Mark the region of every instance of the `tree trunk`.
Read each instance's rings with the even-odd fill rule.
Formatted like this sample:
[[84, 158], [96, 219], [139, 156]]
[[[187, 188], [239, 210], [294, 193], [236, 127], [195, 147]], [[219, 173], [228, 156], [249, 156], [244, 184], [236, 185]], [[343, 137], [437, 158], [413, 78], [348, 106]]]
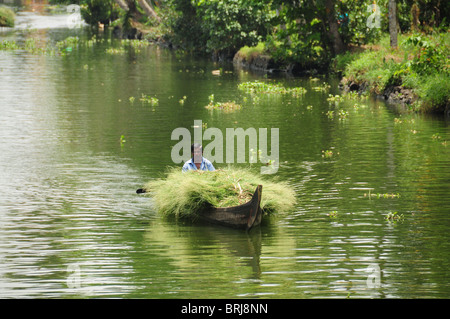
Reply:
[[129, 9], [127, 3], [123, 0], [115, 0], [115, 1], [119, 6], [119, 7], [125, 11], [128, 11]]
[[[130, 11], [131, 9], [131, 14], [138, 20], [141, 16], [135, 5], [134, 0], [115, 0], [115, 1], [123, 11]], [[146, 1], [144, 0], [138, 0], [138, 2], [149, 18], [153, 18], [160, 22], [161, 20], [154, 10], [152, 6]]]
[[419, 29], [420, 22], [419, 20], [420, 10], [417, 4], [418, 3], [414, 3], [411, 8], [411, 17], [412, 15], [411, 29], [414, 31], [418, 31]]
[[389, 24], [390, 42], [391, 48], [392, 48], [396, 49], [398, 45], [397, 42], [397, 26], [396, 15], [397, 17], [396, 10], [396, 4], [395, 0], [389, 0]]
[[345, 49], [344, 44], [341, 37], [339, 33], [339, 27], [337, 22], [335, 9], [334, 4], [335, 4], [334, 0], [325, 0], [325, 6], [327, 18], [328, 26], [328, 35], [332, 44], [334, 53], [337, 54], [343, 53]]
[[152, 18], [158, 21], [159, 22], [161, 21], [160, 17], [157, 14], [151, 5], [145, 0], [138, 0], [138, 2], [141, 7], [146, 13], [149, 18]]

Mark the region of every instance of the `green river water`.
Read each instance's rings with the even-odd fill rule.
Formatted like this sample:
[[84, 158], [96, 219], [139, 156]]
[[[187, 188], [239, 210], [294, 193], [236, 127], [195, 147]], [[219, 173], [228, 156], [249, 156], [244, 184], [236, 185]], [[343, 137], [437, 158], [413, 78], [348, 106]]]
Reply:
[[[337, 106], [327, 100], [329, 94], [339, 94], [338, 79], [320, 77], [319, 81], [282, 75], [265, 77], [204, 59], [184, 56], [155, 45], [141, 48], [139, 53], [127, 48], [122, 54], [107, 54], [106, 49], [119, 43], [101, 32], [98, 43], [67, 50], [64, 56], [5, 50], [0, 53], [0, 298], [388, 298], [450, 298], [450, 200], [450, 125], [444, 118], [414, 114], [401, 114], [381, 100], [344, 100]], [[279, 128], [279, 170], [273, 177], [289, 183], [296, 191], [298, 202], [293, 211], [279, 213], [248, 233], [232, 229], [163, 220], [154, 210], [151, 198], [137, 195], [134, 191], [150, 179], [161, 177], [166, 167], [181, 165], [172, 161], [171, 150], [177, 141], [171, 140], [172, 130], [182, 127], [192, 130], [195, 120], [201, 120], [209, 128]], [[50, 19], [23, 13], [15, 30], [2, 29], [0, 39], [13, 39], [20, 43], [32, 37], [54, 42], [74, 35], [85, 41], [93, 36], [88, 29], [69, 29], [59, 25], [46, 29], [20, 28], [20, 22], [34, 17], [33, 24]], [[308, 92], [301, 97], [281, 96], [263, 96], [257, 101], [237, 89], [240, 83], [256, 80], [281, 83], [287, 87], [303, 86]], [[212, 93], [218, 102], [235, 101], [242, 104], [242, 109], [229, 113], [204, 109]], [[142, 94], [159, 98], [155, 106], [140, 101]], [[312, 89], [325, 82], [331, 87], [323, 92]], [[403, 217], [398, 220], [386, 219], [389, 214]], [[214, 75], [211, 71], [221, 69], [221, 76]], [[225, 163], [215, 163], [216, 168], [225, 167]], [[252, 164], [257, 171], [261, 164]], [[184, 105], [178, 102], [185, 96]]]

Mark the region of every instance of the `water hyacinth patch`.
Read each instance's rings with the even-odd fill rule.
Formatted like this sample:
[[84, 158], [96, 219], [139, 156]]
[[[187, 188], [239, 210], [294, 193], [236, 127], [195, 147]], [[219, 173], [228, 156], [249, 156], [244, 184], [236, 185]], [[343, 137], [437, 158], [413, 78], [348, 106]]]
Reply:
[[233, 101], [223, 102], [215, 102], [214, 99], [214, 94], [212, 94], [208, 97], [209, 99], [209, 104], [205, 106], [206, 109], [211, 110], [221, 110], [227, 112], [233, 112], [233, 111], [241, 109], [242, 106]]
[[153, 106], [157, 105], [159, 104], [159, 100], [158, 98], [143, 94], [142, 95], [140, 99], [141, 102], [149, 104]]
[[210, 110], [222, 110], [226, 112], [230, 112], [241, 109], [242, 106], [238, 104], [233, 101], [225, 102], [224, 103], [218, 102], [214, 103], [210, 103], [204, 107], [207, 109]]
[[125, 53], [125, 49], [122, 47], [118, 47], [120, 48], [110, 48], [106, 49], [106, 51], [105, 52], [112, 55], [120, 55]]
[[343, 97], [339, 95], [335, 95], [329, 94], [328, 99], [327, 97], [327, 102], [328, 100], [329, 104], [333, 104], [333, 102], [336, 106], [337, 105], [341, 102], [345, 100], [344, 99]]
[[20, 49], [20, 47], [14, 40], [10, 41], [8, 40], [4, 40], [0, 42], [0, 50], [16, 50]]
[[304, 95], [307, 91], [304, 87], [285, 88], [282, 84], [278, 83], [268, 83], [256, 80], [251, 82], [243, 82], [238, 85], [238, 89], [246, 93], [254, 95], [255, 94], [259, 95], [264, 94], [273, 94], [277, 95], [288, 94], [292, 95], [294, 97], [300, 97]]
[[331, 86], [328, 83], [324, 82], [321, 84], [323, 85], [312, 87], [312, 90], [318, 92], [328, 92], [328, 90], [329, 90]]

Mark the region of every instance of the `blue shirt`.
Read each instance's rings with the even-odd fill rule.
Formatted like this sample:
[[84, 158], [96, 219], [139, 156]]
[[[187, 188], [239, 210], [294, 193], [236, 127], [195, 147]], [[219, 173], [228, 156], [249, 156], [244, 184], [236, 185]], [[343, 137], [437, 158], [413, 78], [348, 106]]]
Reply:
[[[211, 162], [205, 158], [203, 157], [202, 156], [202, 161], [201, 163], [200, 170], [203, 170], [214, 171], [215, 169]], [[186, 162], [185, 163], [182, 168], [182, 171], [185, 172], [189, 170], [197, 170], [197, 168], [193, 160], [193, 158], [192, 158]]]

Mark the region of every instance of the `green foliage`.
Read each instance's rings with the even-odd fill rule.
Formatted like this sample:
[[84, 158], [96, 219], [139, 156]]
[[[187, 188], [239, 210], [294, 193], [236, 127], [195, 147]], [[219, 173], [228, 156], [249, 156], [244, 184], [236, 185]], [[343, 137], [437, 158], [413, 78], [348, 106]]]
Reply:
[[273, 22], [274, 27], [272, 33], [267, 37], [266, 44], [267, 50], [278, 63], [285, 64], [296, 63], [305, 68], [320, 67], [328, 63], [330, 49], [323, 25], [324, 9], [315, 5], [314, 2], [304, 0], [296, 2], [272, 1], [272, 9], [277, 11], [277, 15]]
[[214, 0], [170, 0], [168, 2], [173, 10], [172, 15], [172, 19], [168, 22], [173, 32], [171, 39], [174, 43], [189, 51], [195, 51], [212, 53], [229, 57], [233, 55], [243, 46], [253, 46], [263, 39], [267, 32], [269, 19], [268, 8], [265, 4], [255, 0], [230, 0], [226, 1]]
[[11, 41], [7, 40], [2, 40], [0, 43], [0, 50], [16, 50], [20, 49], [20, 48], [14, 40]]
[[205, 106], [206, 109], [211, 110], [220, 110], [226, 112], [226, 113], [235, 111], [241, 109], [242, 107], [241, 105], [234, 102], [235, 101], [221, 102], [215, 102], [214, 99], [214, 94], [209, 95], [209, 104]]
[[432, 42], [430, 39], [421, 35], [412, 35], [404, 41], [404, 45], [411, 45], [416, 49], [416, 53], [412, 61], [405, 64], [405, 67], [422, 75], [437, 72], [449, 72], [449, 65], [450, 61], [448, 57], [449, 48], [439, 43]]
[[0, 27], [4, 26], [7, 27], [14, 27], [15, 21], [15, 15], [14, 11], [7, 7], [1, 6], [0, 7]]
[[[387, 0], [382, 0], [376, 1], [377, 8], [372, 6], [372, 1], [367, 1], [344, 0], [340, 1], [337, 1], [337, 13], [340, 33], [343, 39], [344, 43], [349, 44], [361, 45], [376, 42], [380, 37], [384, 26], [386, 31], [387, 21]], [[379, 19], [379, 27], [374, 23]]]
[[337, 72], [341, 73], [355, 60], [356, 60], [359, 54], [350, 52], [350, 51], [345, 52], [345, 53], [338, 55], [334, 58], [333, 59], [332, 63], [333, 65], [332, 69]]
[[431, 76], [424, 77], [419, 83], [417, 90], [417, 92], [422, 102], [422, 107], [424, 110], [437, 111], [444, 111], [444, 108], [450, 106], [450, 73], [444, 74], [435, 74]]
[[81, 11], [82, 18], [90, 25], [95, 26], [99, 23], [108, 25], [119, 17], [119, 10], [114, 0], [82, 0]]
[[281, 94], [289, 94], [295, 97], [300, 97], [306, 93], [306, 89], [302, 87], [298, 87], [288, 88], [284, 87], [281, 83], [272, 83], [262, 82], [257, 80], [250, 82], [243, 82], [238, 85], [238, 89], [245, 92], [253, 95], [270, 94], [280, 95]]
[[353, 54], [353, 58], [346, 56], [338, 58], [340, 67], [344, 67], [343, 75], [349, 80], [360, 84], [365, 83], [371, 91], [380, 94], [390, 86], [401, 86], [411, 89], [419, 97], [419, 101], [414, 105], [416, 109], [431, 111], [441, 111], [450, 105], [450, 62], [448, 57], [450, 56], [449, 34], [422, 35], [414, 34], [407, 37], [402, 36], [398, 50], [391, 50], [385, 38], [380, 41], [380, 47], [374, 50], [367, 50], [361, 53]]
[[165, 12], [165, 18], [163, 23], [166, 27], [166, 29], [171, 31], [166, 33], [166, 38], [175, 46], [191, 52], [205, 52], [206, 48], [206, 35], [203, 31], [201, 17], [197, 13], [196, 7], [191, 2], [191, 0], [167, 0], [167, 8]]
[[352, 81], [356, 81], [357, 83], [361, 83], [365, 82], [369, 87], [371, 92], [379, 94], [385, 89], [392, 77], [392, 68], [395, 68], [396, 63], [390, 59], [386, 59], [386, 51], [381, 50], [377, 51], [370, 51], [370, 50], [360, 54], [347, 66], [344, 73], [347, 78]]
[[398, 221], [402, 221], [403, 222], [405, 218], [403, 214], [398, 214], [398, 212], [390, 212], [386, 215], [385, 219], [390, 222], [394, 222], [394, 223]]
[[249, 63], [256, 57], [265, 53], [265, 45], [263, 42], [259, 42], [256, 46], [245, 46], [240, 49], [237, 53], [241, 58]]
[[269, 20], [268, 9], [265, 3], [260, 1], [248, 0], [230, 0], [226, 1], [208, 0], [196, 0], [192, 2], [196, 5], [197, 15], [201, 17], [203, 31], [206, 36], [206, 50], [209, 52], [222, 52], [234, 54], [243, 46], [255, 46], [267, 33]]

